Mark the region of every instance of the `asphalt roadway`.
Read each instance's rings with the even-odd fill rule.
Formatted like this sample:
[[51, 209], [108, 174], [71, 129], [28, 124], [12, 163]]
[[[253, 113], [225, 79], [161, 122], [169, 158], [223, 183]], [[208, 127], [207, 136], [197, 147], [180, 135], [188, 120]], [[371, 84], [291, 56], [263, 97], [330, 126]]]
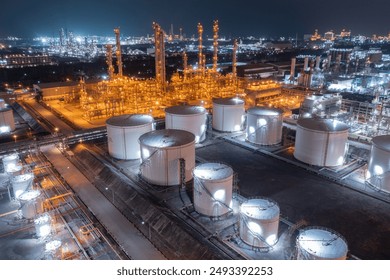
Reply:
[[262, 154], [248, 150], [227, 142], [222, 141], [215, 144], [196, 149], [196, 155], [202, 159], [211, 162], [217, 161], [229, 164], [238, 174], [240, 194], [246, 197], [262, 196], [271, 198], [279, 204], [282, 216], [294, 223], [305, 221], [308, 226], [320, 226], [332, 229], [344, 236], [348, 244], [349, 252], [358, 258], [366, 260], [390, 260], [390, 204], [345, 187], [316, 175], [302, 168]]

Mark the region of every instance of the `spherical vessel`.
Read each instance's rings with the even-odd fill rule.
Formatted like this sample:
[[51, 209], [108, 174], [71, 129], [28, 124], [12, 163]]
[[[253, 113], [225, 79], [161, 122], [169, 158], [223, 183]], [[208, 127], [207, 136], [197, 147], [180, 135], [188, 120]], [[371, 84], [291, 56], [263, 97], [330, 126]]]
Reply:
[[188, 131], [172, 129], [163, 129], [149, 132], [141, 136], [139, 140], [141, 151], [141, 155], [142, 163], [140, 167], [141, 176], [149, 183], [164, 186], [178, 185], [182, 183], [182, 176], [184, 175], [184, 181], [187, 182], [192, 179], [192, 171], [195, 166], [195, 135]]
[[204, 141], [206, 137], [206, 127], [207, 113], [204, 107], [198, 106], [173, 106], [165, 109], [165, 129], [175, 129], [184, 130], [193, 133], [195, 136], [195, 142], [198, 143]]
[[347, 243], [343, 237], [339, 234], [332, 230], [326, 228], [318, 227], [308, 227], [302, 230], [301, 230], [296, 240], [297, 252], [297, 260], [344, 260], [347, 258], [348, 248]]
[[240, 223], [239, 230], [241, 239], [250, 246], [257, 247], [267, 247], [272, 246], [278, 241], [278, 233], [280, 209], [276, 202], [266, 198], [259, 198], [255, 199], [251, 199], [243, 203], [240, 208]]
[[319, 166], [338, 166], [343, 164], [346, 151], [349, 127], [340, 121], [328, 119], [307, 118], [305, 119], [299, 119], [297, 122], [294, 157], [299, 160], [308, 164]]
[[38, 214], [43, 213], [43, 198], [40, 191], [38, 190], [32, 190], [22, 193], [18, 198], [19, 202], [20, 200], [21, 206], [22, 216], [27, 219], [31, 219], [38, 215]]
[[136, 114], [131, 115], [124, 115], [116, 116], [109, 118], [106, 122], [108, 142], [108, 150], [110, 155], [115, 158], [127, 160], [136, 159], [140, 158], [140, 149], [138, 140], [141, 135], [154, 129], [154, 118], [148, 115]]
[[219, 98], [213, 99], [213, 104], [212, 127], [213, 129], [218, 131], [225, 132], [232, 132], [241, 131], [243, 128], [244, 119], [245, 115], [245, 106], [244, 108], [245, 102], [241, 99], [236, 97], [234, 98]]
[[212, 217], [217, 217], [226, 214], [231, 210], [232, 204], [233, 176], [233, 172], [232, 168], [224, 164], [218, 163], [203, 163], [194, 168], [193, 172], [194, 182], [194, 207], [197, 212], [204, 215]]
[[383, 190], [381, 191], [390, 192], [390, 135], [383, 135], [372, 138], [372, 142], [369, 161], [368, 163], [367, 180], [373, 185], [377, 188]]
[[33, 173], [28, 173], [24, 174], [18, 175], [12, 178], [11, 183], [13, 190], [14, 197], [17, 198], [31, 186], [33, 182], [34, 177]]
[[254, 107], [247, 110], [247, 120], [246, 137], [248, 141], [256, 144], [263, 145], [272, 145], [277, 144], [281, 142], [282, 133], [283, 117], [283, 111], [279, 109], [275, 108], [261, 107]]
[[15, 130], [15, 123], [13, 114], [13, 110], [10, 108], [4, 108], [0, 109], [0, 133], [10, 132], [11, 131]]

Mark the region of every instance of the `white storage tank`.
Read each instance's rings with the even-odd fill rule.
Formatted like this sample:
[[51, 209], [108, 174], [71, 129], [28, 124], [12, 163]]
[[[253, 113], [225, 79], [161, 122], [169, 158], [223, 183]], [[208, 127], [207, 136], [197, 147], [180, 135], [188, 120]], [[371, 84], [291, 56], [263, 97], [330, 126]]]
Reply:
[[228, 213], [232, 207], [233, 176], [233, 169], [227, 165], [219, 163], [204, 163], [195, 167], [193, 171], [194, 183], [193, 193], [194, 207], [197, 212], [204, 215], [212, 217], [217, 217]]
[[195, 136], [195, 142], [198, 143], [204, 141], [206, 137], [206, 130], [207, 112], [205, 108], [200, 106], [195, 106], [182, 105], [176, 106], [169, 107], [165, 109], [165, 129], [175, 129], [184, 130], [193, 133]]
[[380, 135], [372, 138], [372, 142], [366, 177], [369, 182], [374, 186], [379, 189], [386, 192], [390, 192], [390, 135]]
[[267, 247], [272, 246], [278, 241], [278, 234], [280, 210], [278, 204], [273, 200], [266, 198], [254, 198], [256, 199], [251, 199], [243, 203], [240, 208], [240, 219], [239, 228], [240, 238], [249, 245], [255, 247]]
[[34, 177], [33, 173], [28, 173], [24, 174], [18, 175], [12, 178], [11, 183], [13, 190], [14, 197], [17, 198], [31, 186], [33, 182]]
[[43, 238], [47, 236], [51, 233], [51, 218], [49, 214], [47, 213], [40, 215], [39, 217], [34, 220], [35, 230], [36, 228], [36, 233], [39, 238]]
[[246, 137], [248, 141], [256, 144], [263, 145], [273, 145], [277, 144], [281, 142], [282, 135], [283, 117], [283, 111], [277, 108], [261, 107], [258, 106], [248, 109], [247, 114], [247, 120]]
[[149, 183], [162, 186], [169, 186], [181, 184], [181, 174], [185, 174], [185, 182], [192, 180], [192, 171], [195, 166], [195, 135], [192, 133], [187, 131], [174, 129], [165, 129], [163, 130], [157, 130], [149, 132], [141, 136], [139, 140], [141, 151], [141, 155], [142, 163], [140, 167], [141, 176]]
[[147, 132], [154, 130], [154, 120], [152, 116], [140, 114], [128, 114], [124, 115], [116, 116], [110, 118], [106, 121], [108, 144], [108, 151], [111, 156], [117, 159], [131, 160], [140, 158], [140, 151], [138, 139], [142, 135]]
[[3, 107], [5, 108], [0, 108], [0, 133], [6, 133], [15, 130], [15, 123], [14, 118], [13, 111], [11, 108]]
[[349, 126], [339, 121], [330, 119], [310, 118], [306, 118], [297, 120], [294, 157], [301, 161], [311, 165], [322, 166], [338, 166], [343, 164], [345, 155], [347, 151], [347, 145]]
[[18, 164], [19, 160], [19, 155], [17, 153], [13, 153], [3, 157], [2, 160], [4, 168], [5, 171], [8, 172], [7, 170], [12, 167]]
[[31, 219], [35, 217], [39, 214], [43, 213], [43, 196], [42, 196], [40, 191], [38, 190], [32, 190], [24, 192], [18, 197], [18, 199], [21, 205], [22, 216], [26, 218], [27, 219]]
[[297, 251], [297, 260], [344, 260], [347, 258], [348, 248], [347, 242], [345, 240], [340, 234], [332, 230], [326, 228], [320, 227], [308, 227], [302, 230], [301, 230], [297, 237], [296, 241]]
[[213, 99], [212, 129], [223, 132], [234, 132], [243, 130], [243, 127], [245, 115], [245, 101], [239, 98], [236, 97], [232, 98], [219, 98]]

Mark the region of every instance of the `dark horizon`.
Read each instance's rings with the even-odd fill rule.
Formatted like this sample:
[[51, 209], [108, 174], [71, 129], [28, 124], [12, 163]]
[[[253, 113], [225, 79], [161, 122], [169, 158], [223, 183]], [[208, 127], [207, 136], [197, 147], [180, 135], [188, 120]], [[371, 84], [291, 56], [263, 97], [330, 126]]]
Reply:
[[390, 7], [390, 0], [373, 0], [369, 1], [361, 0], [348, 1], [338, 0], [317, 1], [307, 0], [280, 0], [276, 3], [270, 1], [263, 3], [255, 0], [233, 1], [229, 0], [221, 1], [192, 0], [186, 1], [173, 0], [167, 1], [145, 0], [115, 0], [111, 1], [89, 0], [80, 1], [76, 0], [60, 1], [39, 0], [35, 1], [25, 0], [19, 0], [17, 5], [12, 0], [3, 0], [1, 5], [0, 20], [0, 37], [12, 36], [25, 37], [48, 36], [58, 36], [60, 28], [65, 28], [80, 35], [113, 36], [113, 28], [120, 26], [122, 35], [141, 36], [153, 33], [152, 26], [153, 21], [158, 22], [168, 34], [172, 23], [175, 35], [179, 33], [180, 26], [187, 37], [198, 34], [196, 27], [198, 22], [202, 23], [204, 30], [204, 36], [211, 36], [213, 20], [218, 19], [220, 24], [219, 35], [224, 36], [282, 36], [301, 37], [305, 34], [313, 33], [316, 28], [321, 35], [330, 30], [339, 33], [342, 29], [351, 30], [352, 35], [360, 35], [370, 36], [374, 34], [387, 36], [390, 30], [390, 18], [388, 14]]

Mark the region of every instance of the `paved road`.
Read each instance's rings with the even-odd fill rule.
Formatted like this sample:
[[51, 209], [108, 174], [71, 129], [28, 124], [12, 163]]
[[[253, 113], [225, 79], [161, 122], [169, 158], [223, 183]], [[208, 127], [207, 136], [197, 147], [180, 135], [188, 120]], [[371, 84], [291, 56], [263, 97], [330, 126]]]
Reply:
[[133, 259], [142, 260], [161, 260], [165, 258], [125, 217], [99, 192], [77, 168], [53, 145], [49, 145], [41, 148], [42, 151], [52, 163], [56, 169], [63, 177], [89, 209], [106, 228], [112, 236], [126, 253]]
[[40, 115], [48, 121], [54, 126], [58, 128], [60, 132], [66, 135], [69, 135], [75, 130], [61, 120], [51, 112], [34, 100], [26, 100], [25, 102], [32, 107], [35, 111], [39, 112]]

